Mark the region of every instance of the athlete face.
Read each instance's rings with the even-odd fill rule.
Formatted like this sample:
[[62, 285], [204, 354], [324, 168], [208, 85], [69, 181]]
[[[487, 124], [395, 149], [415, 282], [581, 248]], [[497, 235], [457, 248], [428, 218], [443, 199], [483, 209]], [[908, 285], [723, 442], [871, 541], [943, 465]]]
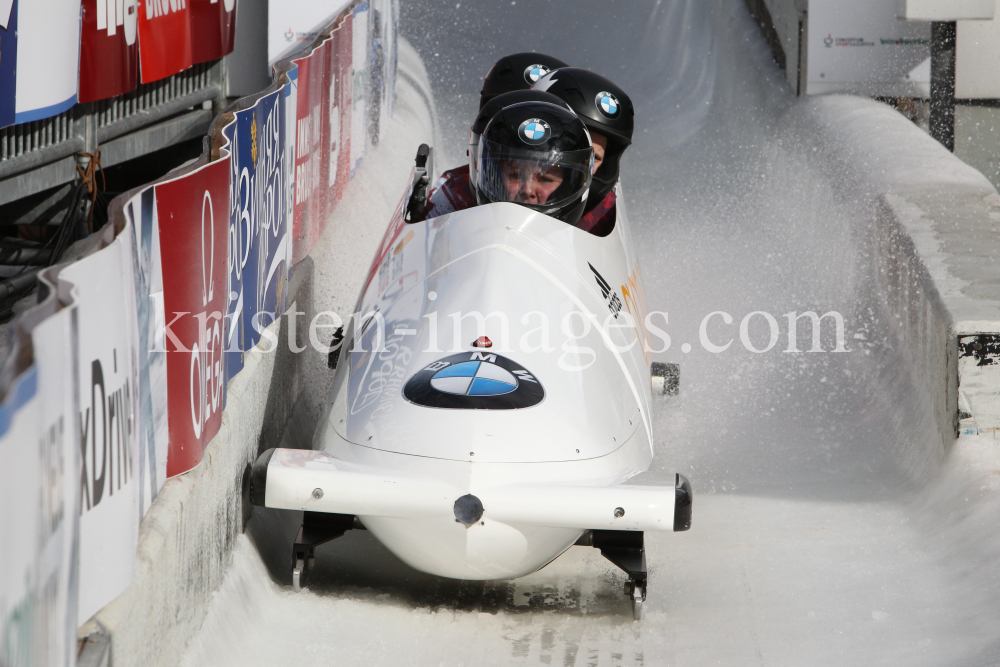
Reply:
[[592, 141], [594, 153], [594, 164], [592, 173], [596, 173], [603, 161], [605, 155], [607, 143], [607, 137], [601, 133], [591, 132]]
[[553, 193], [557, 190], [564, 180], [564, 168], [557, 166], [549, 166], [535, 164], [529, 165], [516, 161], [505, 161], [502, 166], [502, 172], [510, 201], [518, 203], [535, 204], [545, 204]]

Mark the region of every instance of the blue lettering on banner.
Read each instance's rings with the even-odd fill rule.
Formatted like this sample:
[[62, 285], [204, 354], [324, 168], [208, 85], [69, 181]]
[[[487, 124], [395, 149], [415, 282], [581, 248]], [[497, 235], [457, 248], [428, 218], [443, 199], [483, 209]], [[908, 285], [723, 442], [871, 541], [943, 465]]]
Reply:
[[0, 128], [15, 123], [16, 64], [17, 58], [17, 28], [18, 0], [14, 0], [11, 8], [9, 17], [0, 16]]
[[38, 377], [37, 367], [33, 365], [15, 381], [13, 392], [9, 392], [5, 400], [0, 406], [0, 438], [6, 435], [12, 424], [14, 418], [20, 408], [35, 396], [37, 392]]
[[285, 146], [285, 97], [281, 89], [263, 97], [252, 107], [236, 113], [234, 121], [223, 130], [231, 152], [230, 200], [231, 204], [228, 243], [228, 289], [225, 350], [227, 382], [243, 368], [245, 354], [260, 341], [260, 331], [276, 319], [286, 307], [289, 248]]

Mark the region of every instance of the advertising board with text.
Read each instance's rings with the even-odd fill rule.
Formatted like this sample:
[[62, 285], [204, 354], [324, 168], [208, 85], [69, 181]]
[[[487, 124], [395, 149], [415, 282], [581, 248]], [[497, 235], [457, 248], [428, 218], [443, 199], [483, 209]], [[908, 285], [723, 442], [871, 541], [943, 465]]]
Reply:
[[192, 49], [192, 37], [190, 0], [175, 0], [168, 2], [161, 0], [145, 0], [139, 14], [138, 26], [141, 69], [141, 82], [146, 83], [162, 79], [187, 69], [193, 64]]
[[220, 428], [224, 402], [225, 372], [223, 355], [226, 305], [226, 270], [229, 217], [229, 158], [224, 158], [174, 180], [156, 184], [155, 193], [164, 281], [163, 300], [168, 333], [166, 343], [170, 444], [167, 475], [173, 476], [190, 470], [202, 460], [205, 448]]
[[79, 357], [77, 374], [79, 403], [77, 416], [82, 458], [80, 472], [80, 527], [78, 616], [82, 623], [123, 591], [132, 579], [140, 514], [138, 472], [138, 433], [142, 428], [138, 406], [138, 349], [130, 323], [135, 317], [135, 295], [133, 287], [130, 229], [128, 224], [125, 230], [107, 247], [68, 266], [60, 274], [60, 280], [71, 284], [78, 305]]
[[130, 324], [136, 342], [138, 407], [140, 418], [137, 429], [140, 516], [144, 516], [149, 505], [156, 496], [167, 478], [168, 442], [167, 377], [164, 327], [163, 282], [155, 202], [153, 188], [148, 188], [130, 199], [124, 207], [130, 233], [125, 239], [131, 244], [132, 273], [136, 312]]
[[277, 91], [264, 95], [250, 108], [237, 112], [233, 121], [223, 130], [231, 156], [230, 163], [229, 229], [227, 247], [226, 371], [227, 382], [242, 369], [245, 353], [253, 348], [260, 339], [260, 332], [274, 321], [285, 309], [288, 271], [291, 258], [291, 240], [289, 236], [288, 207], [292, 200], [290, 194], [290, 155], [286, 155], [286, 102], [290, 96], [287, 84]]
[[79, 79], [80, 33], [81, 0], [17, 0], [17, 47], [15, 93], [16, 124], [52, 117], [69, 109], [76, 103]]
[[104, 99], [127, 93], [136, 88], [138, 73], [138, 21], [139, 5], [137, 0], [83, 0], [79, 97], [80, 103]]
[[817, 94], [839, 92], [887, 96], [926, 96], [929, 92], [930, 23], [898, 20], [895, 0], [812, 0], [809, 4], [808, 27], [807, 94]]

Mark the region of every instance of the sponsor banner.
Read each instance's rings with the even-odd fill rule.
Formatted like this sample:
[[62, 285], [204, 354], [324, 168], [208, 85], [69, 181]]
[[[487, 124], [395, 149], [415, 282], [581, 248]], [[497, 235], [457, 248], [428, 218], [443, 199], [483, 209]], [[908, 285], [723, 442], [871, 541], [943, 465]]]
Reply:
[[[78, 568], [77, 561], [79, 531], [80, 467], [80, 434], [77, 429], [78, 397], [76, 384], [67, 380], [67, 371], [78, 363], [77, 309], [74, 304], [49, 316], [30, 331], [38, 377], [38, 436], [39, 476], [34, 484], [41, 521], [36, 563], [41, 575], [37, 580], [39, 587], [35, 597], [34, 620], [42, 644], [47, 644], [48, 660], [36, 651], [34, 664], [74, 665], [76, 652]], [[14, 540], [13, 545], [22, 546], [30, 543]]]
[[331, 105], [329, 116], [331, 142], [330, 149], [330, 166], [328, 186], [333, 190], [332, 200], [330, 206], [331, 211], [341, 199], [345, 188], [351, 174], [350, 149], [350, 135], [352, 124], [352, 107], [353, 91], [350, 56], [352, 41], [352, 20], [348, 15], [339, 28], [331, 34], [334, 40], [331, 50]]
[[351, 47], [350, 54], [352, 91], [351, 110], [352, 115], [350, 137], [350, 178], [352, 179], [365, 154], [368, 142], [367, 131], [367, 104], [369, 91], [368, 70], [368, 35], [370, 14], [369, 5], [366, 1], [355, 9], [351, 18]]
[[76, 442], [72, 435], [72, 415], [63, 411], [66, 406], [60, 399], [69, 393], [59, 363], [68, 359], [54, 357], [43, 371], [33, 364], [14, 381], [0, 408], [0, 455], [5, 460], [0, 475], [0, 504], [3, 508], [4, 539], [0, 546], [0, 665], [74, 665], [76, 651], [76, 610], [74, 602], [76, 578], [73, 556], [76, 533]]
[[292, 200], [287, 190], [290, 182], [287, 172], [291, 165], [286, 150], [285, 134], [287, 130], [286, 103], [291, 97], [287, 84], [279, 90], [262, 97], [250, 108], [237, 112], [233, 121], [223, 129], [231, 155], [227, 280], [226, 351], [226, 382], [242, 369], [245, 352], [250, 350], [260, 341], [260, 332], [282, 313], [286, 306], [286, 287], [291, 254], [288, 219], [288, 206]]
[[132, 285], [131, 226], [126, 224], [126, 229], [107, 247], [70, 265], [60, 273], [60, 280], [69, 283], [75, 292], [78, 306], [79, 356], [77, 375], [79, 403], [77, 420], [81, 454], [79, 503], [80, 511], [78, 620], [82, 623], [122, 592], [132, 580], [139, 522], [138, 435], [142, 427], [138, 404], [137, 342], [129, 323], [135, 319], [135, 293]]
[[283, 0], [270, 4], [268, 11], [268, 54], [269, 62], [273, 63], [293, 53], [315, 39], [321, 31], [349, 5], [350, 1], [335, 1], [328, 4], [311, 0]]
[[191, 46], [193, 63], [203, 63], [220, 58], [232, 52], [234, 45], [236, 18], [236, 0], [188, 0], [190, 4], [191, 22]]
[[992, 20], [965, 20], [957, 22], [956, 29], [955, 97], [961, 99], [1000, 99], [1000, 21], [1000, 12], [996, 12], [998, 16]]
[[162, 79], [187, 69], [193, 64], [191, 39], [192, 35], [190, 4], [192, 0], [143, 0], [139, 13], [139, 37], [141, 82], [146, 83]]
[[136, 312], [131, 324], [136, 345], [138, 377], [138, 408], [140, 417], [137, 427], [139, 483], [139, 510], [142, 517], [167, 478], [168, 450], [167, 361], [165, 352], [163, 283], [157, 213], [153, 188], [148, 188], [128, 201], [124, 207], [130, 235], [133, 284], [135, 296]]
[[138, 64], [137, 26], [139, 7], [138, 0], [83, 0], [79, 102], [86, 102], [104, 99], [127, 93], [135, 89], [137, 84]]
[[331, 126], [329, 122], [330, 102], [331, 56], [333, 40], [327, 40], [307, 57], [295, 61], [298, 67], [297, 87], [297, 106], [295, 132], [294, 210], [293, 223], [293, 262], [298, 262], [311, 250], [319, 236], [328, 210]]
[[929, 92], [930, 23], [898, 20], [895, 0], [812, 0], [809, 4], [807, 93], [849, 92], [870, 95], [901, 96], [926, 96]]
[[285, 213], [287, 241], [286, 248], [286, 277], [288, 272], [293, 264], [294, 244], [293, 230], [295, 201], [295, 186], [296, 142], [295, 137], [298, 114], [298, 99], [299, 67], [294, 62], [286, 75], [289, 82], [283, 87], [285, 130], [284, 170], [285, 180]]
[[227, 240], [229, 229], [229, 158], [223, 158], [175, 180], [157, 184], [155, 188], [155, 216], [164, 223], [159, 228], [160, 249], [164, 270], [163, 301], [168, 332], [166, 336], [170, 447], [166, 475], [172, 476], [185, 472], [201, 462], [205, 448], [220, 428], [224, 403], [225, 379], [223, 358], [226, 303]]
[[0, 127], [4, 127], [15, 123], [16, 72], [17, 54], [17, 0], [0, 0]]
[[35, 623], [34, 614], [38, 595], [41, 590], [38, 558], [39, 536], [42, 532], [43, 516], [38, 504], [42, 479], [42, 463], [37, 450], [32, 444], [38, 442], [40, 436], [37, 389], [37, 368], [33, 365], [15, 380], [0, 408], [0, 452], [5, 463], [0, 468], [0, 503], [4, 509], [4, 539], [0, 545], [0, 660], [5, 665], [56, 664], [55, 656], [47, 656], [42, 641], [45, 637], [44, 628]]
[[51, 117], [69, 109], [76, 103], [79, 79], [80, 33], [81, 0], [19, 0], [17, 4], [17, 72], [15, 84], [15, 123], [22, 123]]
[[294, 175], [294, 213], [293, 218], [294, 262], [300, 261], [314, 246], [341, 198], [344, 186], [362, 160], [368, 145], [377, 144], [391, 111], [396, 58], [395, 5], [389, 0], [362, 4], [344, 20], [328, 39], [306, 56], [295, 61], [299, 66], [297, 122], [295, 128], [296, 161]]

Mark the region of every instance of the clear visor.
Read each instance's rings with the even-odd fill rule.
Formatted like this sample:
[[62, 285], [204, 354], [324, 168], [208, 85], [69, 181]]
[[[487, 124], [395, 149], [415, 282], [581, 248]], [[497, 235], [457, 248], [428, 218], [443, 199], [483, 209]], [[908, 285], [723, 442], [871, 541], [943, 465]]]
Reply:
[[475, 152], [472, 156], [470, 174], [479, 191], [491, 202], [507, 202], [523, 204], [540, 210], [557, 209], [568, 203], [576, 201], [590, 187], [593, 158], [593, 149], [570, 151], [533, 150], [507, 147], [481, 138], [477, 146], [470, 147]]

